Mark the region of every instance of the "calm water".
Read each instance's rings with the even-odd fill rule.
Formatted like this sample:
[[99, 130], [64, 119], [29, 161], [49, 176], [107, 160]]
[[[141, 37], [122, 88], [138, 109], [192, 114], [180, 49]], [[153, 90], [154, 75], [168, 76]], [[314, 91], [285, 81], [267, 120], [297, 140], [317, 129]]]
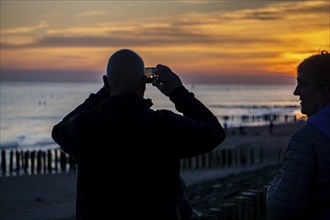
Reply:
[[[1, 82], [0, 107], [0, 120], [1, 124], [0, 133], [0, 147], [48, 148], [57, 147], [50, 135], [52, 127], [57, 123], [68, 113], [79, 104], [83, 102], [90, 93], [98, 91], [100, 87], [100, 83], [33, 83]], [[244, 125], [258, 125], [268, 123], [264, 117], [268, 115], [278, 116], [276, 123], [282, 123], [285, 115], [291, 117], [300, 113], [299, 100], [292, 93], [295, 85], [195, 85], [187, 85], [186, 87], [196, 95], [218, 118], [222, 124], [226, 120], [228, 127]], [[148, 84], [145, 96], [147, 98], [151, 98], [154, 104], [153, 109], [165, 108], [175, 111], [174, 106], [171, 102], [154, 87]]]

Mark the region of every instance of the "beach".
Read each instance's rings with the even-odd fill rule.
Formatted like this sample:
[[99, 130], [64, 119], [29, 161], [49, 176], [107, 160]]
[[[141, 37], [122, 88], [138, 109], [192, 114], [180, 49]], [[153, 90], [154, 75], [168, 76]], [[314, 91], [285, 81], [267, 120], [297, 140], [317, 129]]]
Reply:
[[[0, 177], [0, 220], [46, 220], [71, 220], [75, 219], [76, 174], [76, 173], [57, 174], [32, 175], [5, 177]], [[284, 124], [275, 124], [271, 133], [268, 126], [256, 126], [240, 128], [231, 128], [227, 130], [227, 139], [217, 148], [231, 148], [249, 146], [256, 146], [263, 149], [263, 159], [261, 163], [243, 166], [239, 165], [229, 167], [188, 170], [182, 170], [182, 176], [186, 183], [188, 191], [192, 187], [198, 184], [203, 185], [204, 181], [215, 180], [228, 176], [232, 174], [237, 174], [256, 171], [262, 167], [276, 164], [280, 164], [283, 160], [288, 141], [291, 136], [305, 122], [296, 122]]]
[[0, 177], [0, 219], [3, 220], [56, 220], [60, 220], [75, 219], [76, 174], [70, 173], [72, 174], [57, 174], [26, 176], [4, 177]]

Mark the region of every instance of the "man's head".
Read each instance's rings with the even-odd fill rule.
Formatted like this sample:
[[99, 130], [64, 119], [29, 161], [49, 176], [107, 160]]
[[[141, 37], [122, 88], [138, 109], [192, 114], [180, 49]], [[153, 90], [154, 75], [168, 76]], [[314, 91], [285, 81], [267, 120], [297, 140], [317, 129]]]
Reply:
[[107, 67], [107, 76], [112, 95], [124, 93], [130, 93], [137, 94], [143, 96], [145, 89], [145, 85], [146, 79], [143, 59], [139, 55], [133, 51], [128, 49], [121, 49], [113, 54], [109, 59]]

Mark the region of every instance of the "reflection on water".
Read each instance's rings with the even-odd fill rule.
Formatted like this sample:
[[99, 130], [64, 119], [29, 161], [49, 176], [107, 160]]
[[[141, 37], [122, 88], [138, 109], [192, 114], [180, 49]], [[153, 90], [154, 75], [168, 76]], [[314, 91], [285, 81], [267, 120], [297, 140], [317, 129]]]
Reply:
[[[99, 90], [102, 85], [98, 83], [25, 83], [2, 82], [0, 89], [1, 93], [0, 114], [1, 123], [0, 134], [0, 141], [1, 147], [51, 147], [55, 145], [50, 135], [53, 125], [57, 123], [68, 113], [79, 104], [83, 102], [88, 95]], [[221, 123], [226, 122], [228, 127], [244, 125], [259, 125], [269, 123], [269, 119], [280, 123], [293, 120], [297, 117], [301, 118], [299, 102], [298, 98], [293, 95], [294, 85], [198, 85], [186, 85], [187, 89], [194, 93], [196, 97], [204, 103], [218, 118]], [[172, 102], [155, 88], [151, 84], [147, 84], [145, 98], [151, 98], [153, 103], [152, 109], [168, 109], [176, 111]]]

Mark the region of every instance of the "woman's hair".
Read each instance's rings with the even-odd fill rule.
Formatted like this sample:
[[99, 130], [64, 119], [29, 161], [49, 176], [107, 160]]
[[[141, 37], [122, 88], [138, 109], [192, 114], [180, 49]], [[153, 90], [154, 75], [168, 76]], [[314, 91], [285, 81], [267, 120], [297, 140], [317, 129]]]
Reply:
[[304, 72], [304, 73], [309, 75], [310, 79], [314, 82], [319, 85], [326, 90], [329, 90], [330, 86], [330, 55], [326, 50], [322, 50], [319, 54], [316, 54], [309, 57], [305, 59], [298, 65], [297, 70], [298, 73]]

